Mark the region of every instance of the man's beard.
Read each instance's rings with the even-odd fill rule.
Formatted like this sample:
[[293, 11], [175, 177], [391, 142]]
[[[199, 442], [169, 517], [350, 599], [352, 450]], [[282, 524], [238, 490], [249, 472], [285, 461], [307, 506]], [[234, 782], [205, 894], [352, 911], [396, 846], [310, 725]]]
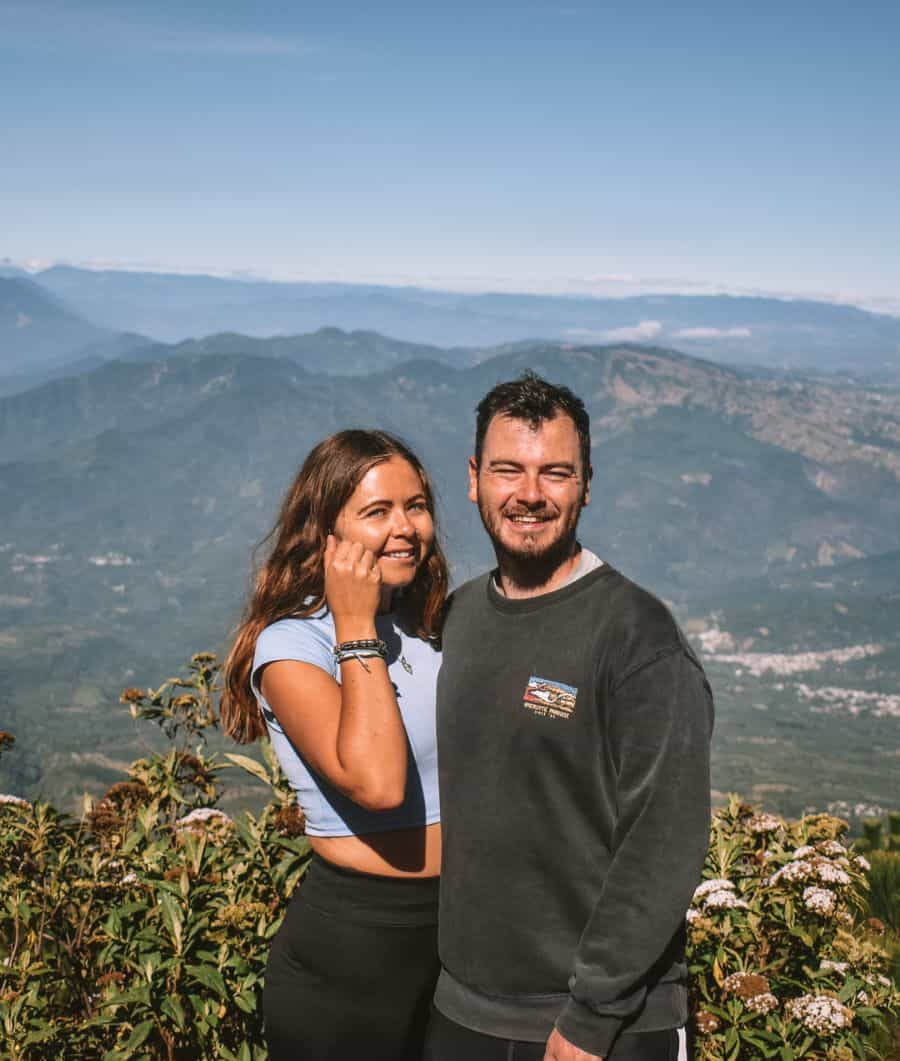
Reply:
[[516, 585], [524, 589], [534, 589], [546, 584], [563, 562], [570, 558], [574, 550], [578, 518], [552, 541], [542, 544], [524, 535], [519, 549], [511, 547], [502, 540], [501, 531], [504, 515], [490, 513], [478, 497], [478, 508], [484, 528], [491, 540], [499, 565]]

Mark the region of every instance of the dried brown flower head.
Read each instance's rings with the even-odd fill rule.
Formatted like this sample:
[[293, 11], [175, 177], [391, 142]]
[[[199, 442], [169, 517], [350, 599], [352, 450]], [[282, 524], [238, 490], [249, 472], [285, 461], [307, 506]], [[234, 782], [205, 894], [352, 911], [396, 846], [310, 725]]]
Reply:
[[695, 1024], [700, 1035], [708, 1035], [717, 1031], [720, 1026], [719, 1020], [712, 1014], [706, 1011], [700, 1010], [695, 1017]]
[[13, 735], [5, 731], [0, 731], [0, 751], [7, 750], [13, 746], [15, 742]]
[[290, 837], [297, 837], [305, 834], [305, 816], [297, 805], [288, 805], [279, 809], [275, 816], [274, 823], [276, 829], [280, 835]]
[[119, 699], [121, 703], [137, 703], [143, 700], [145, 696], [144, 690], [134, 687], [128, 687], [122, 691]]
[[763, 976], [758, 974], [738, 972], [727, 977], [722, 985], [724, 993], [734, 995], [745, 1001], [767, 993], [770, 989], [769, 981]]
[[113, 804], [101, 799], [86, 816], [85, 821], [88, 828], [99, 837], [107, 839], [120, 833], [124, 825], [124, 820]]
[[102, 798], [102, 802], [111, 804], [120, 811], [131, 811], [148, 804], [152, 798], [150, 791], [141, 781], [124, 781], [115, 783], [108, 789]]
[[100, 976], [97, 980], [98, 986], [103, 987], [112, 984], [121, 984], [127, 980], [126, 974], [118, 971], [111, 971]]
[[177, 778], [183, 782], [187, 782], [197, 785], [202, 785], [211, 780], [212, 775], [204, 763], [195, 755], [186, 752], [182, 752], [177, 755], [176, 761]]

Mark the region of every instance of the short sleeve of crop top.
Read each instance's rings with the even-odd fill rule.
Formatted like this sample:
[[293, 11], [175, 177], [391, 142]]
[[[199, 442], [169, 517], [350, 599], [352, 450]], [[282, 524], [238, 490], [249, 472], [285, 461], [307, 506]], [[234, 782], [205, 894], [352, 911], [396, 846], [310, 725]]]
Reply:
[[341, 674], [332, 657], [335, 636], [333, 616], [325, 609], [307, 618], [281, 619], [263, 630], [257, 639], [251, 675], [251, 686], [267, 726], [273, 748], [307, 818], [307, 834], [327, 836], [361, 834], [428, 824], [439, 821], [434, 701], [440, 654], [434, 646], [402, 631], [387, 614], [376, 616], [376, 630], [388, 646], [388, 667], [407, 734], [410, 753], [406, 798], [401, 806], [390, 811], [372, 812], [357, 805], [314, 771], [285, 732], [260, 689], [261, 669], [267, 664], [287, 659], [317, 666], [340, 683]]
[[333, 655], [334, 637], [333, 624], [326, 621], [320, 612], [312, 621], [305, 619], [283, 619], [265, 628], [257, 639], [254, 656], [251, 683], [254, 694], [260, 699], [261, 693], [259, 682], [261, 669], [268, 663], [284, 660], [292, 660], [316, 665], [332, 677], [336, 676]]

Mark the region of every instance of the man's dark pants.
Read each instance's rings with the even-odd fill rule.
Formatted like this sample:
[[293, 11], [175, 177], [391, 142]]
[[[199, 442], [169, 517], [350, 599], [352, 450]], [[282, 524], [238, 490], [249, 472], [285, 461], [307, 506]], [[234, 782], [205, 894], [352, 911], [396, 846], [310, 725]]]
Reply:
[[[446, 1018], [438, 1011], [432, 1010], [422, 1061], [543, 1061], [546, 1043], [514, 1041], [498, 1038], [470, 1030]], [[626, 1033], [619, 1036], [604, 1061], [676, 1061], [678, 1054], [678, 1038], [675, 1028], [665, 1031]]]

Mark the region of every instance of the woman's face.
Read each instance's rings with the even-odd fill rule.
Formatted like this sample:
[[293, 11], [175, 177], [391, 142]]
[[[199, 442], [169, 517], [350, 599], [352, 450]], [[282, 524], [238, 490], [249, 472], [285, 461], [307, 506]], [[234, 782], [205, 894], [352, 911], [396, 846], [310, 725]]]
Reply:
[[429, 556], [434, 538], [433, 521], [428, 509], [422, 480], [414, 468], [403, 458], [395, 456], [372, 467], [365, 475], [340, 513], [335, 524], [336, 538], [360, 543], [375, 554], [385, 588], [399, 588], [412, 583], [419, 565]]

